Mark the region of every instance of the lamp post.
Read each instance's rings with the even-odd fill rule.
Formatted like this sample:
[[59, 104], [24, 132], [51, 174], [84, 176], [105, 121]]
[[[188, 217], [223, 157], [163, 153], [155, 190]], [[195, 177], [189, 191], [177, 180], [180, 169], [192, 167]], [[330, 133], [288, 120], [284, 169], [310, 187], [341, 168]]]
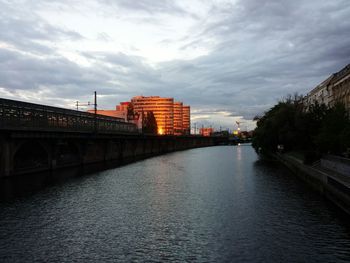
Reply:
[[87, 103], [79, 103], [79, 101], [76, 101], [76, 104], [75, 104], [77, 112], [79, 110], [79, 106], [88, 106], [92, 105], [90, 102], [90, 101]]
[[79, 106], [89, 106], [93, 105], [94, 107], [94, 132], [97, 132], [97, 93], [98, 92], [94, 91], [94, 103], [92, 104], [91, 105], [90, 101], [87, 103], [79, 103], [79, 101], [76, 101], [76, 108], [77, 112], [79, 110]]
[[141, 111], [141, 133], [143, 133], [144, 129], [144, 111], [142, 106]]
[[79, 101], [76, 101], [76, 104], [75, 104], [77, 112], [79, 110], [79, 106], [94, 106], [94, 113], [97, 114], [97, 93], [98, 92], [94, 91], [94, 101], [93, 105], [89, 100], [88, 103], [79, 103]]
[[94, 91], [94, 131], [97, 132], [97, 93], [98, 92]]

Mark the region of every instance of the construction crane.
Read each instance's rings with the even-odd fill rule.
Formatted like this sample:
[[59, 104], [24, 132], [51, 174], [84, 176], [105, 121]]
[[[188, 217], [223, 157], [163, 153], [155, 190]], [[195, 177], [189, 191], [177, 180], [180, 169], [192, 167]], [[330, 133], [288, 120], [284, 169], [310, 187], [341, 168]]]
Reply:
[[244, 123], [245, 122], [236, 121], [237, 126], [238, 128], [237, 129], [239, 133], [240, 131], [240, 124]]

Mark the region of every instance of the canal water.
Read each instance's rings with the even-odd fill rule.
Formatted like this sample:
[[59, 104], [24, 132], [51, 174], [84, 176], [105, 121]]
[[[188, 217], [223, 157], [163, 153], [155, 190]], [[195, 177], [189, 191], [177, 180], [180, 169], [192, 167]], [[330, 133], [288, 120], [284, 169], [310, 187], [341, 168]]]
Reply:
[[347, 219], [317, 194], [313, 192], [284, 168], [276, 163], [259, 160], [251, 146], [222, 146], [196, 149], [168, 154], [92, 175], [72, 179], [61, 184], [47, 188], [29, 197], [0, 203], [0, 262], [165, 262], [350, 262], [350, 228]]

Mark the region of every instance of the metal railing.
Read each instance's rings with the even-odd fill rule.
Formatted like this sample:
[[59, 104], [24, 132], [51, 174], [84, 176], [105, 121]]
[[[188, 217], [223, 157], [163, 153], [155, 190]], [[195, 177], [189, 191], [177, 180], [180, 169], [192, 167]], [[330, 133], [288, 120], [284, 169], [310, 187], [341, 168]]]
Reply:
[[85, 112], [83, 112], [55, 107], [18, 101], [0, 98], [0, 129], [13, 130], [24, 130], [59, 131], [89, 132], [108, 133], [137, 133], [137, 127], [133, 124], [125, 122], [123, 119]]

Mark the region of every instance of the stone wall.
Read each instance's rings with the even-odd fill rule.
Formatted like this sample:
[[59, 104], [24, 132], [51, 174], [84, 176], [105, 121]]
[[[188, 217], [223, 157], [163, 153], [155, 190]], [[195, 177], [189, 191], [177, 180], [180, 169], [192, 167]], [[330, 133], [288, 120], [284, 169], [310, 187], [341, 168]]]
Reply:
[[322, 167], [338, 173], [350, 177], [350, 159], [340, 157], [336, 156], [329, 155], [324, 157], [321, 160], [321, 165]]

